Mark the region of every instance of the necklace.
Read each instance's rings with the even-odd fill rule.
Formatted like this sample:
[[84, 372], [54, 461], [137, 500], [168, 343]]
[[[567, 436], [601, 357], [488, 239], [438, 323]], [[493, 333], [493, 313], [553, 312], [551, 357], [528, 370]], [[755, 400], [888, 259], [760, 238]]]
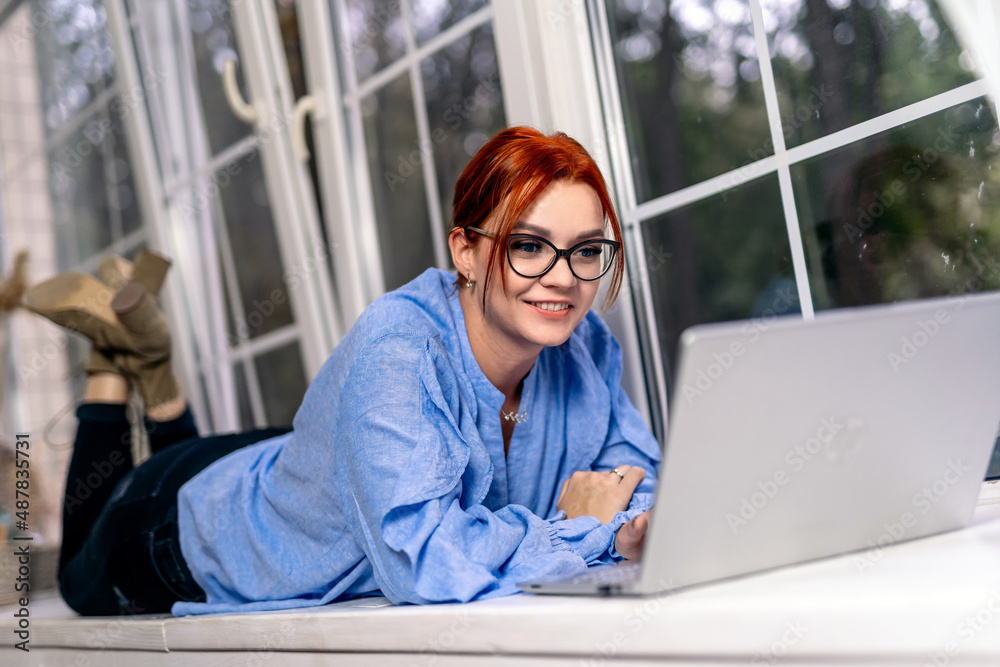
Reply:
[[521, 404], [525, 406], [525, 410], [519, 413], [515, 411], [506, 412], [501, 408], [499, 413], [504, 421], [512, 421], [519, 424], [527, 422], [527, 411], [526, 409], [528, 401], [528, 396], [530, 396], [530, 386], [523, 398]]

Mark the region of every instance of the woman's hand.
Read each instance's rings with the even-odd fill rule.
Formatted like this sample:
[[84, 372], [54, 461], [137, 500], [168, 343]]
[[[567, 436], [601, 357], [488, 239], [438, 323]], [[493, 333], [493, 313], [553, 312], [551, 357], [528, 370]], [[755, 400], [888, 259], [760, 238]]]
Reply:
[[616, 469], [625, 476], [621, 477], [614, 472], [577, 471], [563, 484], [557, 504], [557, 509], [565, 512], [568, 519], [584, 516], [594, 516], [604, 524], [610, 523], [616, 513], [626, 509], [637, 486], [644, 480], [646, 473], [642, 468], [622, 465]]
[[631, 560], [639, 559], [642, 554], [645, 539], [649, 524], [651, 510], [647, 510], [619, 528], [615, 540], [615, 548], [623, 558]]

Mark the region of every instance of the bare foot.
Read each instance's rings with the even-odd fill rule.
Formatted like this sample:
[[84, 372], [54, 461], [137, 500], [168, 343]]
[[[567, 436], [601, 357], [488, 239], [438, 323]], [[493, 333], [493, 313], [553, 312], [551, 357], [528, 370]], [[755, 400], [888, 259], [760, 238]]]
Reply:
[[89, 375], [83, 397], [83, 403], [105, 403], [122, 404], [126, 403], [128, 396], [128, 384], [122, 376], [114, 373], [99, 372]]

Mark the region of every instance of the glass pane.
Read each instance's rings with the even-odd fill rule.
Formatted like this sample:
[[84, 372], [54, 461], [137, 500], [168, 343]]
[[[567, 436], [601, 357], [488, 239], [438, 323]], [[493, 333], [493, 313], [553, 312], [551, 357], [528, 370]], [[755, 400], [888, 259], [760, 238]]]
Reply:
[[696, 203], [642, 223], [648, 284], [655, 310], [656, 325], [668, 376], [674, 366], [678, 339], [685, 328], [701, 323], [780, 315], [800, 312], [791, 257], [776, 175], [769, 175]]
[[307, 386], [299, 344], [293, 343], [258, 356], [254, 360], [263, 401], [265, 407], [267, 424], [274, 426], [290, 425], [301, 402]]
[[979, 98], [793, 166], [791, 170], [814, 301], [817, 308], [860, 305], [1000, 288], [1000, 182], [996, 166], [1000, 149], [1000, 133], [988, 102]]
[[411, 3], [415, 33], [418, 42], [423, 43], [436, 36], [476, 11], [488, 5], [489, 0], [451, 0], [446, 2], [441, 0], [406, 0]]
[[[289, 76], [295, 99], [299, 99], [307, 94], [302, 46], [297, 13], [294, 0], [275, 0], [275, 7], [279, 22]], [[320, 181], [316, 156], [317, 152], [310, 119], [304, 124], [304, 138], [310, 157], [306, 164], [311, 177], [310, 181], [319, 218], [324, 220], [323, 199], [319, 186]], [[326, 224], [319, 227], [325, 249], [331, 247]], [[327, 262], [336, 291], [335, 272], [332, 268], [332, 253], [327, 253]]]
[[114, 75], [114, 57], [106, 24], [106, 12], [100, 0], [78, 0], [74, 2], [55, 0], [32, 0], [29, 6], [41, 88], [46, 129], [52, 130], [60, 126], [93, 101], [100, 92], [112, 84]]
[[[204, 372], [199, 372], [197, 376], [198, 385], [202, 396], [207, 397], [211, 397], [214, 395], [209, 392]], [[214, 425], [214, 421], [211, 409], [206, 411], [206, 414], [202, 415], [202, 418], [209, 422], [209, 427], [208, 432], [212, 432], [215, 430]]]
[[217, 190], [236, 272], [244, 315], [230, 334], [241, 340], [252, 338], [292, 323], [293, 317], [284, 279], [284, 271], [280, 255], [274, 217], [270, 205], [259, 154], [255, 150], [234, 161], [225, 169], [217, 173], [215, 183], [208, 186], [205, 194], [210, 196]]
[[960, 58], [961, 51], [935, 0], [765, 0], [762, 4], [786, 143], [791, 147], [828, 134], [975, 80]]
[[989, 479], [995, 479], [1000, 478], [1000, 439], [998, 439], [997, 444], [995, 448], [987, 471], [986, 478]]
[[[167, 181], [176, 175], [179, 164], [170, 165], [173, 173], [164, 173], [164, 149], [167, 142], [163, 137], [168, 128], [164, 116], [165, 98], [176, 99], [173, 88], [180, 83], [178, 75], [182, 67], [178, 61], [182, 56], [175, 44], [182, 42], [175, 20], [163, 20], [159, 17], [174, 18], [174, 13], [167, 5], [158, 3], [147, 3], [142, 0], [127, 0], [124, 4], [129, 17], [132, 31], [130, 43], [141, 80], [142, 91], [126, 91], [122, 96], [118, 108], [112, 108], [113, 112], [124, 118], [133, 112], [145, 117], [151, 126], [153, 136], [151, 161], [155, 166], [157, 176]], [[173, 59], [155, 60], [154, 54], [171, 54]], [[188, 135], [195, 134], [189, 122], [185, 128]], [[190, 77], [186, 77], [191, 84], [188, 95], [194, 95], [193, 84]], [[178, 146], [172, 147], [175, 152], [182, 142], [177, 142]], [[161, 48], [164, 41], [169, 48]], [[183, 105], [184, 101], [177, 101], [178, 106]]]
[[241, 429], [246, 430], [251, 430], [257, 427], [255, 422], [247, 385], [246, 372], [244, 367], [244, 363], [240, 362], [235, 364], [233, 368], [234, 374], [234, 379]]
[[[231, 58], [239, 62], [231, 21], [228, 3], [215, 0], [188, 0], [188, 19], [196, 64], [197, 78], [197, 87], [211, 151], [214, 155], [251, 133], [252, 127], [234, 116], [223, 92], [222, 79], [223, 63]], [[237, 81], [245, 99], [250, 99], [247, 93], [241, 69], [237, 66]]]
[[409, 77], [404, 73], [374, 94], [363, 99], [361, 103], [372, 186], [372, 194], [377, 219], [386, 289], [392, 290], [409, 281], [435, 262], [422, 165], [429, 152], [421, 149], [416, 126]]
[[232, 285], [227, 273], [223, 250], [221, 244], [218, 248], [217, 265], [220, 269], [220, 276], [223, 283], [221, 293], [224, 306], [226, 332], [230, 332], [227, 338], [228, 345], [234, 348], [250, 338], [250, 332], [248, 327], [241, 328], [237, 335], [236, 321], [234, 314], [235, 310], [232, 295], [235, 289], [238, 294], [238, 285]]
[[292, 88], [293, 98], [297, 100], [307, 94], [300, 31], [298, 23], [298, 14], [295, 9], [295, 0], [272, 0], [277, 18], [290, 81]]
[[625, 128], [611, 128], [612, 133], [625, 134], [629, 145], [638, 202], [673, 192], [773, 154], [749, 10], [746, 2], [705, 3], [682, 0], [651, 2], [608, 0], [609, 21], [623, 109]]
[[54, 146], [49, 153], [49, 180], [59, 269], [65, 270], [107, 247], [112, 241], [109, 205], [107, 196], [105, 166], [107, 144], [106, 136], [111, 129], [110, 123], [101, 113], [84, 123], [62, 143]]
[[112, 156], [107, 168], [109, 184], [109, 205], [119, 212], [121, 223], [121, 235], [127, 235], [140, 230], [142, 226], [142, 218], [139, 208], [136, 189], [121, 114], [112, 112], [109, 117], [112, 128], [108, 142], [112, 144]]
[[[401, 12], [401, 0], [343, 0], [347, 10], [344, 18], [343, 33], [344, 44], [341, 50], [346, 53], [350, 53], [354, 61], [358, 79], [363, 80], [405, 54], [405, 24]], [[335, 17], [341, 15], [332, 0], [331, 10]]]
[[494, 134], [506, 126], [499, 72], [494, 44], [492, 25], [487, 24], [420, 62], [435, 160], [436, 175], [441, 196], [441, 208], [446, 228], [450, 226], [455, 183], [461, 172], [478, 149]]

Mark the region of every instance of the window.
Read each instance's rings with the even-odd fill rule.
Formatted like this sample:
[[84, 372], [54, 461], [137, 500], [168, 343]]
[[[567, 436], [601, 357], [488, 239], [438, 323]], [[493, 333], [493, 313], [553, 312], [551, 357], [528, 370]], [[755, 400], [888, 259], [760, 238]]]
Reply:
[[469, 159], [490, 136], [507, 125], [493, 33], [492, 8], [487, 0], [465, 0], [456, 2], [332, 0], [332, 13], [338, 28], [337, 40], [343, 92], [341, 101], [347, 115], [357, 188], [366, 220], [371, 220], [377, 233], [378, 259], [370, 274], [377, 285], [374, 296], [402, 285], [430, 266], [450, 267], [446, 241], [455, 181]]
[[[623, 157], [615, 174], [626, 227], [634, 232], [633, 279], [651, 328], [653, 371], [664, 395], [680, 332], [690, 324], [756, 317], [767, 311], [811, 315], [818, 310], [1000, 288], [1000, 183], [997, 173], [1000, 133], [986, 83], [976, 77], [973, 55], [958, 43], [936, 2], [927, 0], [768, 0], [705, 2], [698, 0], [609, 0], [590, 2], [598, 62], [603, 65], [603, 98], [611, 138]], [[1000, 457], [989, 472], [1000, 475]]]
[[[100, 0], [84, 0], [72, 3], [35, 0], [9, 4], [0, 16], [0, 59], [5, 73], [0, 84], [0, 245], [5, 260], [23, 248], [30, 251], [30, 276], [35, 282], [65, 270], [94, 271], [103, 255], [112, 251], [131, 257], [149, 241], [139, 206], [133, 149], [123, 125], [123, 116], [134, 110], [109, 33], [107, 6]], [[75, 390], [80, 389], [88, 346], [52, 324], [26, 313], [13, 313], [3, 325], [10, 346], [5, 351], [2, 441], [13, 444], [13, 432], [27, 430], [34, 436], [32, 454], [40, 488], [59, 489], [75, 426], [71, 415]], [[54, 493], [42, 494], [32, 526], [47, 544], [58, 541], [59, 517]]]

